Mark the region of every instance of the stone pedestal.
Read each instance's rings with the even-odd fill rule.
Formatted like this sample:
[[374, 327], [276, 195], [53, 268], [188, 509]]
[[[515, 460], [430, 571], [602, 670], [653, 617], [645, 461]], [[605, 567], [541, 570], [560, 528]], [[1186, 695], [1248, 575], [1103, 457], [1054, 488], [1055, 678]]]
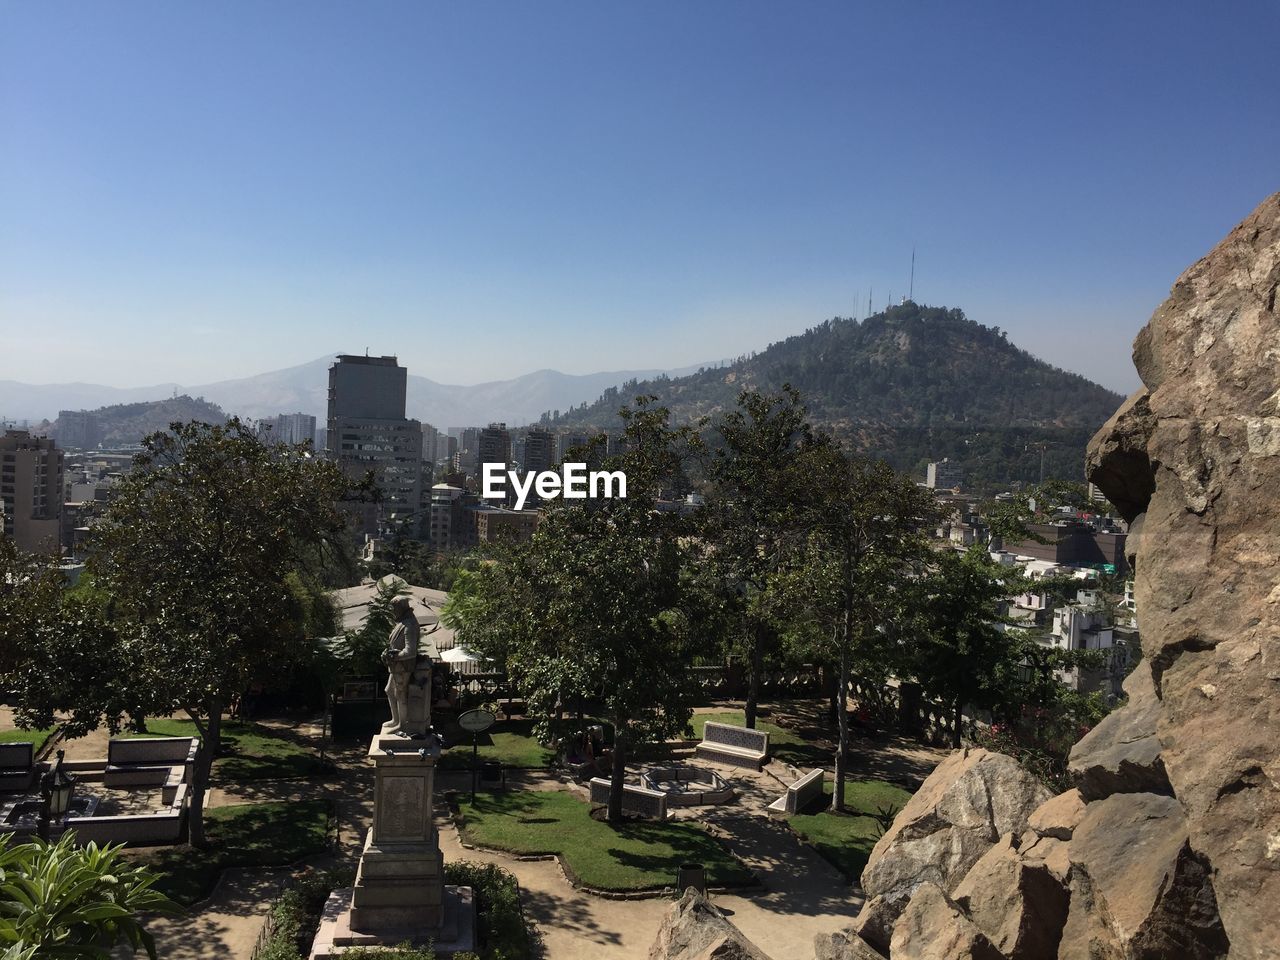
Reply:
[[370, 742], [369, 757], [376, 766], [374, 821], [365, 841], [353, 889], [336, 891], [327, 903], [311, 954], [312, 960], [336, 957], [347, 947], [434, 943], [438, 955], [471, 950], [474, 943], [474, 907], [470, 888], [445, 887], [442, 855], [432, 817], [435, 764], [441, 751], [438, 739], [430, 734], [417, 738], [379, 734]]
[[374, 819], [363, 848], [352, 898], [351, 927], [355, 930], [416, 926], [434, 929], [440, 927], [443, 886], [443, 860], [432, 818], [434, 771], [441, 748], [434, 737], [415, 740], [403, 737], [379, 735], [372, 740], [369, 755], [376, 767]]

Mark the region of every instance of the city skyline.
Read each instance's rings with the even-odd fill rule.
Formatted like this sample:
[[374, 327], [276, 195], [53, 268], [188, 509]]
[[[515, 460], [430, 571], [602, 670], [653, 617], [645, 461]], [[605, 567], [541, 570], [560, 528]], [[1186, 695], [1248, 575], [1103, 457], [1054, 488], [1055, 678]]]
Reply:
[[624, 368], [671, 369], [752, 351], [835, 316], [862, 316], [909, 292], [913, 249], [915, 300], [961, 308], [1041, 358], [1123, 392], [1135, 387], [1128, 346], [1179, 272], [1277, 185], [1268, 159], [1280, 146], [1280, 130], [1265, 123], [1269, 48], [1280, 11], [1254, 2], [1227, 19], [1192, 4], [1165, 6], [1160, 17], [1096, 4], [1060, 11], [932, 4], [917, 12], [817, 3], [804, 12], [758, 4], [646, 9], [568, 5], [556, 11], [486, 7], [189, 6], [139, 5], [6, 6], [0, 24], [0, 315], [6, 320], [0, 379], [130, 386], [227, 380], [314, 360], [324, 346], [398, 356], [415, 372], [441, 383], [475, 384], [546, 369], [578, 374]]

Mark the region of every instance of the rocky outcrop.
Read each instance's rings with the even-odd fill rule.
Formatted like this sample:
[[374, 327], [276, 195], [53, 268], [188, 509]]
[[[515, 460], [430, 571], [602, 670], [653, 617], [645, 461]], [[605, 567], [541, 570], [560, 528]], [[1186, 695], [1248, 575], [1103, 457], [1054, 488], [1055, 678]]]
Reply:
[[1008, 960], [1037, 960], [1055, 955], [1067, 915], [1068, 899], [1066, 886], [1041, 858], [1026, 859], [1020, 851], [1018, 839], [1009, 833], [983, 856], [953, 891], [953, 899], [971, 921]]
[[1125, 682], [1125, 690], [1130, 698], [1125, 706], [1112, 712], [1073, 747], [1069, 760], [1069, 770], [1076, 781], [1081, 798], [1086, 801], [1100, 800], [1114, 793], [1172, 793], [1161, 754], [1161, 745], [1156, 732], [1160, 706], [1148, 664], [1139, 665]]
[[1074, 831], [1084, 814], [1085, 806], [1080, 790], [1075, 789], [1056, 796], [1047, 801], [1034, 811], [1028, 821], [1030, 828], [1040, 837], [1047, 837], [1065, 841], [1070, 840]]
[[[1233, 958], [1280, 956], [1274, 929], [1274, 905], [1280, 902], [1280, 582], [1280, 324], [1280, 194], [1270, 198], [1180, 278], [1135, 342], [1134, 360], [1146, 389], [1145, 412], [1112, 420], [1091, 442], [1087, 472], [1110, 498], [1130, 498], [1139, 524], [1135, 588], [1144, 654], [1150, 664], [1157, 702], [1155, 732], [1168, 781], [1186, 817], [1191, 849], [1208, 864]], [[1149, 485], [1152, 492], [1145, 502], [1134, 493]]]
[[894, 960], [1002, 960], [1000, 953], [987, 938], [965, 915], [940, 887], [927, 881], [920, 886], [894, 927], [890, 953]]
[[1203, 860], [1191, 851], [1183, 809], [1175, 798], [1153, 794], [1116, 794], [1088, 806], [1068, 848], [1074, 885], [1087, 894], [1074, 899], [1063, 940], [1072, 945], [1062, 956], [1090, 956], [1099, 951], [1124, 958], [1152, 958], [1177, 957], [1181, 960], [1207, 960], [1225, 955], [1228, 946], [1221, 922], [1213, 886]]
[[1004, 834], [1021, 834], [1027, 827], [1029, 815], [1050, 797], [1050, 791], [1010, 757], [976, 748], [954, 752], [933, 771], [874, 847], [862, 876], [862, 887], [870, 898], [856, 927], [865, 940], [884, 950], [884, 936], [920, 883], [931, 882], [949, 892]]
[[829, 934], [820, 934], [815, 936], [814, 941], [815, 960], [884, 960], [882, 954], [873, 948], [856, 933], [850, 930]]
[[670, 909], [664, 917], [656, 939], [649, 952], [649, 960], [770, 960], [767, 956], [741, 934], [739, 930], [703, 896], [693, 889], [689, 889]]

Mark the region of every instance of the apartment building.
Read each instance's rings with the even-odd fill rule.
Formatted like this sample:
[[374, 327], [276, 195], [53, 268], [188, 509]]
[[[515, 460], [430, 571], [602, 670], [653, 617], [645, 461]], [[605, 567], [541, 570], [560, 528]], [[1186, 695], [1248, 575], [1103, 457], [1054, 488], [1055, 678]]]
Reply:
[[0, 505], [3, 511], [3, 534], [14, 541], [19, 548], [29, 552], [56, 555], [60, 553], [64, 474], [64, 456], [53, 440], [43, 437], [33, 437], [27, 430], [7, 430], [0, 439]]

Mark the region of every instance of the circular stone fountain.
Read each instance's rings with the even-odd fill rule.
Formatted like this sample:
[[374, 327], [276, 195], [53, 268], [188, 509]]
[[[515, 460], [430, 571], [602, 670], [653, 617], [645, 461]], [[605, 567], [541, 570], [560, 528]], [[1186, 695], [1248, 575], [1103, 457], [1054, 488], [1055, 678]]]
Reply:
[[693, 766], [649, 767], [641, 776], [642, 785], [648, 789], [666, 793], [668, 806], [690, 806], [722, 804], [731, 801], [736, 795], [735, 790], [714, 771], [707, 768]]

